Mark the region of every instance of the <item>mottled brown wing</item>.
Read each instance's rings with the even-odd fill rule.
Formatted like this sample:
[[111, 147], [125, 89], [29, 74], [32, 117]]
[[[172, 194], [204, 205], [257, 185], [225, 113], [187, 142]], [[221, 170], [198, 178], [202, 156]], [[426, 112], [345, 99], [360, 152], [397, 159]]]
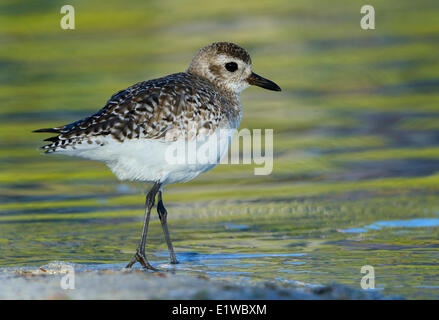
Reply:
[[91, 116], [64, 126], [54, 128], [37, 130], [36, 132], [47, 132], [58, 133], [58, 135], [44, 140], [52, 142], [42, 148], [47, 154], [62, 149], [75, 149], [81, 145], [98, 144], [102, 145], [106, 142], [102, 137], [110, 136], [119, 141], [127, 139], [156, 139], [163, 138], [170, 129], [181, 130], [186, 130], [188, 123], [198, 123], [201, 128], [211, 129], [221, 120], [220, 103], [207, 82], [186, 73], [179, 73], [162, 78], [138, 83], [113, 95], [99, 112]]

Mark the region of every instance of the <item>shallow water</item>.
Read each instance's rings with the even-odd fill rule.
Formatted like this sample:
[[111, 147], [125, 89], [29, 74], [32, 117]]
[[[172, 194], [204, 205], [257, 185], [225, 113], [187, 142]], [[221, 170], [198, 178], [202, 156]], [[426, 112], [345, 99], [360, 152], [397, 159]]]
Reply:
[[339, 232], [351, 233], [362, 232], [366, 232], [371, 229], [375, 230], [379, 230], [384, 227], [403, 228], [410, 228], [431, 227], [435, 227], [439, 226], [439, 218], [424, 218], [422, 219], [401, 220], [387, 221], [378, 221], [370, 225], [365, 226], [362, 228], [353, 228], [342, 230]]
[[189, 183], [166, 187], [164, 198], [169, 214], [169, 227], [180, 264], [171, 267], [167, 262], [167, 251], [156, 216], [151, 223], [147, 251], [153, 265], [179, 273], [201, 274], [212, 278], [255, 282], [269, 280], [308, 286], [337, 282], [360, 289], [362, 265], [375, 267], [376, 291], [411, 298], [439, 299], [439, 160], [439, 113], [438, 52], [439, 26], [436, 22], [439, 6], [436, 1], [389, 1], [374, 6], [381, 20], [376, 30], [366, 32], [359, 28], [360, 1], [307, 1], [228, 3], [214, 8], [194, 0], [196, 10], [177, 10], [170, 0], [151, 5], [141, 1], [134, 11], [118, 1], [109, 1], [104, 9], [96, 1], [79, 1], [78, 29], [73, 32], [62, 32], [58, 27], [60, 1], [36, 8], [31, 2], [21, 11], [11, 0], [0, 3], [0, 42], [0, 266], [40, 266], [53, 260], [70, 261], [92, 268], [100, 265], [122, 267], [132, 256], [140, 234], [146, 185], [117, 181], [104, 164], [59, 156], [43, 156], [36, 149], [47, 136], [31, 134], [31, 130], [68, 123], [92, 113], [101, 107], [111, 94], [135, 82], [182, 70], [199, 47], [214, 41], [226, 39], [240, 43], [252, 52], [254, 71], [271, 79], [283, 88], [282, 94], [252, 88], [243, 93], [244, 117], [241, 128], [274, 128], [274, 169], [270, 176], [254, 176], [252, 165], [223, 165]]

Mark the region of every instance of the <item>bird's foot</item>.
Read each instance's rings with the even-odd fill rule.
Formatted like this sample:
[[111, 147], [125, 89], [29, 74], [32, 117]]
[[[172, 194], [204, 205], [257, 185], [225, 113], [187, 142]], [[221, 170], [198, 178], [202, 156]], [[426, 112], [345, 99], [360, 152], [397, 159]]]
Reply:
[[176, 258], [175, 256], [171, 256], [170, 261], [171, 264], [179, 264], [179, 262]]
[[135, 254], [131, 260], [127, 265], [126, 268], [130, 268], [137, 262], [139, 262], [142, 266], [143, 268], [154, 271], [159, 271], [158, 269], [153, 267], [148, 261], [144, 252], [140, 252], [138, 249]]

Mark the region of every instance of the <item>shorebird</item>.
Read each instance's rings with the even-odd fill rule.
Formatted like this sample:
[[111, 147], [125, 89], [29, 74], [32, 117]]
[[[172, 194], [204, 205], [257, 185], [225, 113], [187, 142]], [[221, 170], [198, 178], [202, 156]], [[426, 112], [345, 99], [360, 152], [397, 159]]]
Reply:
[[[50, 143], [40, 148], [47, 153], [56, 153], [70, 155], [105, 162], [118, 179], [153, 183], [152, 187], [146, 196], [144, 218], [141, 238], [133, 257], [126, 267], [129, 268], [138, 261], [145, 269], [156, 270], [148, 261], [145, 252], [146, 241], [151, 211], [158, 197], [157, 210], [164, 234], [172, 264], [178, 263], [169, 234], [167, 223], [167, 214], [162, 197], [164, 185], [192, 180], [200, 174], [213, 168], [228, 151], [231, 135], [238, 129], [242, 115], [240, 92], [252, 85], [275, 91], [282, 90], [275, 83], [252, 72], [252, 61], [247, 51], [238, 45], [227, 42], [216, 42], [199, 50], [192, 60], [186, 71], [151, 80], [138, 83], [114, 94], [100, 111], [84, 119], [63, 126], [33, 131], [57, 134], [46, 139]], [[195, 140], [197, 149], [216, 142], [212, 161], [191, 163], [185, 161], [169, 162], [169, 149]]]

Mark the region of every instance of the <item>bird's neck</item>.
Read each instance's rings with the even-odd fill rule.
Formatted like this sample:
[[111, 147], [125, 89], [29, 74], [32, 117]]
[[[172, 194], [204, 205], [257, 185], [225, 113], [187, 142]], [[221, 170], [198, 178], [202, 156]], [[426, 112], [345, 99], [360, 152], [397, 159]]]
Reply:
[[207, 82], [218, 92], [222, 95], [221, 96], [227, 100], [228, 104], [239, 105], [240, 105], [240, 91], [236, 91], [232, 89], [221, 83], [219, 83], [213, 79], [210, 79], [202, 75], [198, 74], [189, 68], [186, 72]]

